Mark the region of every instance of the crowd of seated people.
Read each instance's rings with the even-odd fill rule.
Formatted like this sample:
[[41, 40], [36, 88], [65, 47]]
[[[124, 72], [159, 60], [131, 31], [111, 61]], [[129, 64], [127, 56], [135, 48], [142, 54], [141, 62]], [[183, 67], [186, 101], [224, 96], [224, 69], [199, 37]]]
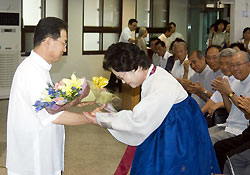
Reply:
[[[246, 174], [250, 172], [250, 131], [249, 122], [250, 116], [249, 112], [250, 104], [250, 58], [249, 54], [250, 46], [250, 28], [246, 27], [243, 31], [243, 36], [241, 40], [230, 44], [229, 39], [229, 23], [226, 24], [223, 20], [219, 20], [213, 25], [215, 30], [210, 33], [208, 47], [204, 55], [201, 50], [195, 50], [188, 52], [187, 48], [187, 43], [182, 38], [178, 38], [171, 41], [169, 33], [165, 39], [160, 41], [162, 37], [151, 39], [150, 46], [154, 53], [153, 64], [158, 57], [158, 65], [164, 68], [172, 74], [183, 86], [190, 95], [196, 100], [208, 122], [210, 136], [216, 152], [218, 161], [222, 172], [230, 174], [233, 172], [236, 174]], [[165, 43], [172, 41], [167, 50]], [[172, 67], [166, 66], [171, 63]], [[163, 60], [164, 64], [160, 64]]]

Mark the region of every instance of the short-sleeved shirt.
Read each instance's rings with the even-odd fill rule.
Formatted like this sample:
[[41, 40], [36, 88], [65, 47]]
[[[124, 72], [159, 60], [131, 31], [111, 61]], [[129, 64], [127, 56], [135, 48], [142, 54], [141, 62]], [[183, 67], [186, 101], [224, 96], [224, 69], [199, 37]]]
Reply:
[[11, 89], [9, 102], [7, 126], [7, 153], [6, 166], [8, 170], [14, 173], [24, 175], [46, 174], [50, 175], [54, 175], [63, 170], [64, 168], [64, 140], [65, 138], [64, 125], [53, 124], [52, 121], [64, 112], [62, 112], [52, 115], [50, 114], [44, 109], [38, 112], [35, 111], [34, 103], [42, 97], [42, 93], [51, 81], [49, 70], [51, 69], [51, 65], [46, 62], [43, 58], [39, 56], [36, 52], [32, 51], [29, 57], [26, 58], [18, 67], [14, 76]]
[[[176, 60], [172, 69], [172, 75], [176, 78], [183, 78], [184, 72], [184, 61], [189, 59], [187, 57], [186, 55], [186, 57], [182, 64], [180, 64], [180, 60]], [[190, 79], [195, 73], [193, 69], [192, 70], [191, 66], [189, 66], [188, 79]]]
[[[191, 83], [200, 82], [201, 85], [206, 89], [212, 92], [213, 92], [211, 84], [211, 81], [214, 79], [213, 70], [210, 69], [209, 66], [206, 65], [205, 69], [200, 73], [196, 73], [189, 79], [193, 82]], [[205, 105], [206, 102], [198, 96], [195, 94], [190, 95], [194, 98], [201, 108]]]
[[224, 33], [222, 32], [218, 34], [219, 33], [213, 32], [215, 33], [210, 33], [209, 35], [209, 39], [212, 40], [212, 45], [218, 45], [222, 47], [225, 47], [223, 46], [227, 43], [229, 43], [229, 35], [228, 33]]
[[[244, 113], [237, 107], [232, 102], [232, 106], [228, 117], [226, 121], [226, 125], [225, 131], [226, 131], [235, 135], [238, 135], [242, 133], [248, 126], [249, 122], [245, 117]], [[235, 85], [234, 89], [232, 89], [238, 97], [239, 96], [241, 95], [245, 96], [249, 96], [250, 92], [250, 73], [247, 78], [245, 80], [241, 81], [237, 81], [234, 83]]]
[[125, 27], [121, 34], [119, 40], [119, 42], [129, 43], [129, 39], [132, 38], [132, 31], [128, 28], [130, 27], [126, 27], [126, 29]]

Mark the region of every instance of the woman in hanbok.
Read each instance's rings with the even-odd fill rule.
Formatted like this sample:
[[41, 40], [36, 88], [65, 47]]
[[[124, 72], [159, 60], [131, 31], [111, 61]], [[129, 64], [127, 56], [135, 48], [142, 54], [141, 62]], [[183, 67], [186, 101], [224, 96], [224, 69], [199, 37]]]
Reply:
[[116, 113], [107, 113], [96, 111], [89, 113], [85, 113], [92, 123], [108, 129], [109, 132], [118, 140], [128, 145], [137, 146], [132, 165], [131, 172], [132, 175], [175, 175], [179, 174], [194, 175], [211, 175], [211, 173], [220, 173], [219, 167], [216, 157], [209, 135], [205, 119], [198, 105], [187, 93], [176, 79], [166, 71], [160, 67], [154, 66], [144, 52], [135, 45], [126, 43], [118, 43], [111, 45], [105, 53], [103, 65], [104, 69], [112, 71], [118, 78], [129, 85], [133, 88], [141, 86], [141, 101], [131, 110], [123, 110]]

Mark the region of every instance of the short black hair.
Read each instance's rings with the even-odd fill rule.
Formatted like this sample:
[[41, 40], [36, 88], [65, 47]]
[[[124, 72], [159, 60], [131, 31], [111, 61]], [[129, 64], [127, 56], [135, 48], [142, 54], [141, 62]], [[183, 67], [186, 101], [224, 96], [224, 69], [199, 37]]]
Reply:
[[176, 27], [176, 24], [174, 22], [170, 22], [169, 25], [169, 26], [172, 25], [175, 27]]
[[160, 44], [163, 48], [164, 47], [166, 46], [164, 42], [160, 40], [161, 41], [158, 41], [154, 44], [156, 45]]
[[231, 43], [229, 47], [230, 48], [237, 47], [242, 51], [248, 52], [247, 51], [243, 43], [235, 42], [237, 43]]
[[160, 41], [160, 39], [156, 36], [155, 36], [151, 38], [150, 37], [149, 44], [150, 45], [152, 41], [156, 41], [154, 40]]
[[67, 26], [66, 22], [65, 22], [61, 19], [54, 17], [48, 17], [41, 19], [37, 25], [34, 33], [34, 37], [33, 42], [34, 46], [36, 46], [40, 45], [42, 41], [48, 37], [50, 37], [54, 39], [55, 40], [59, 38], [61, 30], [65, 30], [67, 32], [68, 27]]
[[132, 25], [134, 22], [137, 23], [139, 22], [135, 19], [130, 19], [128, 22], [128, 24]]
[[151, 63], [151, 60], [146, 56], [144, 51], [140, 50], [140, 48], [136, 45], [130, 43], [126, 43], [120, 42], [119, 43], [113, 44], [107, 49], [104, 56], [103, 67], [106, 70], [110, 70], [111, 68], [118, 72], [127, 72], [132, 70], [136, 70], [140, 66], [144, 70], [145, 70], [150, 67]]
[[246, 33], [249, 29], [250, 31], [250, 27], [246, 27], [245, 29], [244, 27], [243, 34], [242, 38], [244, 38], [244, 33]]
[[206, 50], [205, 55], [207, 55], [208, 50], [211, 48], [217, 48], [219, 51], [219, 53], [222, 49], [222, 47], [218, 45], [210, 45]]

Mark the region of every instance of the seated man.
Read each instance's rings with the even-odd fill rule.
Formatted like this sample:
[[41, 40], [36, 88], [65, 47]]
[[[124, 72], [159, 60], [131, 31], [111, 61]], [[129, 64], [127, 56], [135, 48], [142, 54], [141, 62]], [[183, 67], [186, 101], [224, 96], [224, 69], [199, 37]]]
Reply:
[[[233, 170], [235, 174], [245, 175], [249, 174], [250, 170], [250, 126], [248, 126], [248, 128], [243, 131], [243, 133], [235, 137], [230, 138], [222, 140], [217, 142], [214, 146], [219, 164], [222, 172], [224, 172], [224, 174], [231, 174]], [[250, 98], [245, 97], [247, 96], [241, 96], [238, 101], [239, 105], [245, 114], [246, 119], [250, 120]]]
[[190, 65], [186, 66], [188, 67], [188, 69], [184, 69], [184, 64], [186, 64], [185, 62], [189, 61], [188, 60], [187, 49], [187, 45], [185, 41], [183, 41], [177, 42], [179, 41], [175, 42], [174, 47], [175, 57], [176, 55], [177, 59], [175, 62], [171, 72], [174, 77], [180, 82], [185, 89], [186, 89], [187, 85], [185, 80], [189, 79], [193, 76], [195, 72], [190, 68]]
[[195, 50], [190, 53], [188, 58], [190, 63], [191, 68], [196, 72], [191, 78], [190, 77], [191, 82], [187, 87], [187, 91], [193, 95], [190, 95], [194, 98], [201, 108], [202, 107], [203, 107], [208, 98], [210, 97], [213, 92], [211, 84], [211, 82], [214, 78], [213, 74], [213, 70], [210, 69], [207, 65], [205, 61], [205, 57], [201, 51], [197, 50]]
[[[233, 86], [233, 82], [236, 80], [232, 74], [231, 67], [230, 67], [232, 56], [236, 51], [235, 50], [230, 48], [225, 48], [227, 49], [224, 49], [219, 53], [218, 58], [221, 71], [224, 75], [224, 78], [227, 78], [231, 87]], [[223, 100], [221, 96], [219, 91], [216, 91], [202, 108], [202, 110], [203, 114], [204, 114], [208, 113], [211, 117], [212, 116], [215, 110], [219, 108], [223, 108], [224, 106]], [[238, 79], [237, 81], [239, 81]]]
[[[168, 65], [166, 64], [171, 64], [173, 67], [174, 61], [173, 57], [171, 57], [173, 55], [167, 51], [165, 44], [163, 41], [157, 41], [155, 45], [156, 49], [157, 52], [160, 57], [161, 55], [160, 63], [160, 67], [164, 68], [165, 70], [165, 67]], [[171, 58], [173, 59], [169, 60], [170, 56]]]
[[152, 58], [152, 63], [156, 66], [160, 66], [160, 64], [161, 56], [158, 55], [157, 50], [155, 45], [156, 43], [157, 42], [161, 40], [157, 37], [152, 37], [151, 39], [150, 37], [149, 44], [149, 45], [153, 53]]
[[221, 93], [225, 107], [229, 113], [229, 115], [225, 124], [226, 127], [216, 126], [209, 128], [210, 136], [214, 145], [218, 141], [224, 139], [233, 137], [238, 135], [242, 133], [247, 127], [249, 122], [246, 119], [243, 112], [239, 109], [238, 104], [238, 99], [240, 95], [246, 95], [250, 94], [250, 61], [249, 63], [250, 57], [246, 52], [240, 51], [233, 54], [231, 64], [231, 69], [233, 74], [236, 79], [241, 80], [236, 82], [235, 81], [235, 86], [231, 87], [227, 79], [226, 78], [218, 77], [212, 83], [213, 88]]

